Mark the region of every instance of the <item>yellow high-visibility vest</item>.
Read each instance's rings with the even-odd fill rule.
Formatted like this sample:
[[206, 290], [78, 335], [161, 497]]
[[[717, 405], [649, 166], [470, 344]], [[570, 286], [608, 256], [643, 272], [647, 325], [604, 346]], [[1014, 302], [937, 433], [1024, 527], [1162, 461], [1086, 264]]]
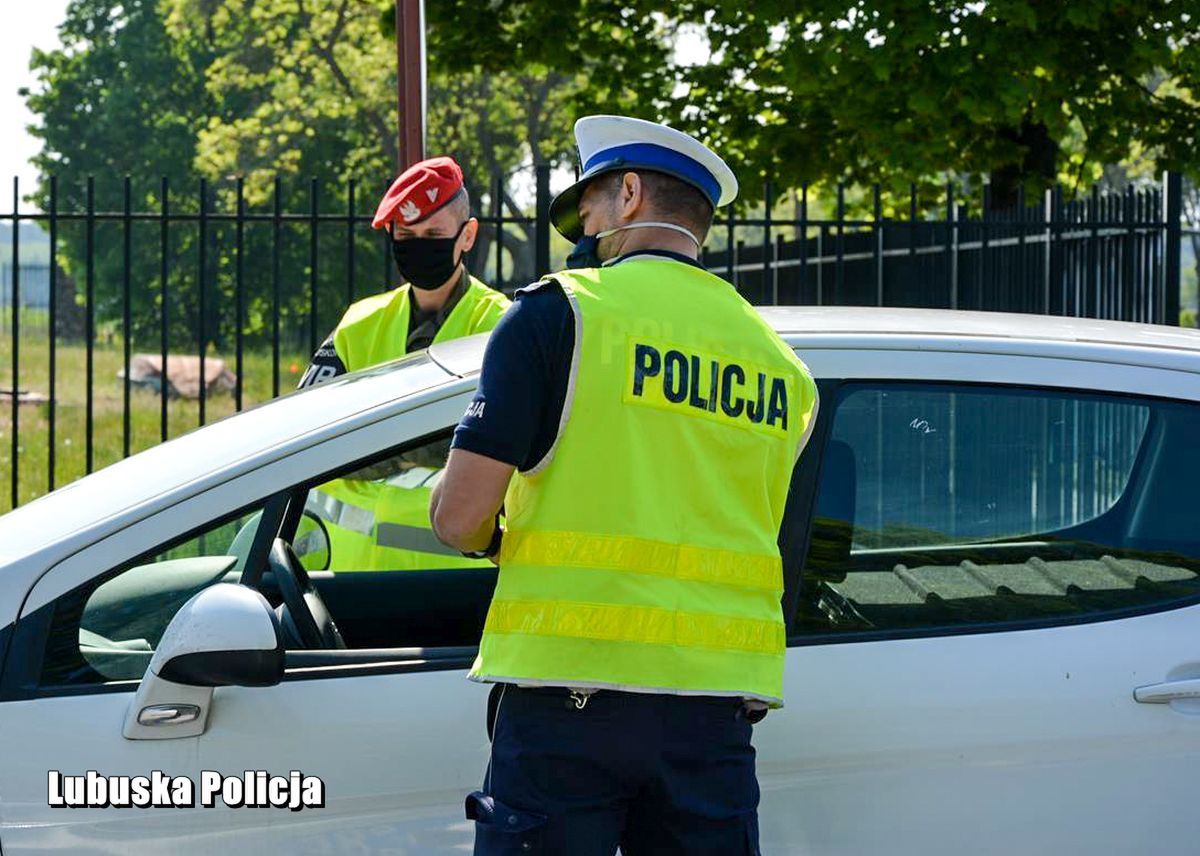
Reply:
[[[488, 561], [470, 560], [435, 539], [427, 517], [430, 499], [439, 471], [418, 467], [385, 480], [335, 479], [312, 491], [307, 507], [323, 519], [330, 538], [330, 567], [336, 571], [401, 570], [488, 566]], [[360, 300], [349, 307], [333, 335], [336, 351], [348, 371], [355, 371], [405, 355], [410, 313], [409, 284], [384, 293]], [[503, 295], [470, 276], [468, 287], [434, 338], [436, 343], [492, 330], [511, 302]]]
[[[405, 356], [411, 306], [410, 285], [404, 285], [393, 290], [358, 301], [350, 306], [337, 326], [333, 337], [336, 351], [348, 371], [355, 371]], [[489, 331], [494, 328], [510, 303], [508, 298], [473, 277], [469, 277], [468, 287], [432, 341], [437, 343]]]
[[513, 478], [506, 497], [507, 530], [501, 547], [498, 581], [471, 679], [527, 684], [746, 697], [781, 706], [785, 631], [781, 609], [782, 567], [777, 541], [792, 470], [814, 421], [817, 400], [815, 382], [795, 354], [729, 283], [695, 267], [663, 257], [640, 256], [609, 267], [556, 274], [575, 314], [576, 340], [564, 417], [554, 446], [543, 462]]

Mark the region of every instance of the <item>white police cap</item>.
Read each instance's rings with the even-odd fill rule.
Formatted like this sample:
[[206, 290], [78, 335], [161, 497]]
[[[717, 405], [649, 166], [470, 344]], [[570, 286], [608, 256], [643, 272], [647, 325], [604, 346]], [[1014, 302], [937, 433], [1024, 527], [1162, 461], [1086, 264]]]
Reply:
[[715, 153], [690, 135], [664, 125], [630, 117], [602, 115], [579, 118], [574, 127], [582, 168], [580, 179], [553, 199], [550, 212], [551, 221], [562, 235], [575, 243], [584, 232], [578, 214], [578, 203], [584, 189], [597, 176], [618, 170], [644, 169], [668, 174], [699, 189], [716, 208], [725, 205], [736, 199], [738, 188], [736, 177], [724, 161]]

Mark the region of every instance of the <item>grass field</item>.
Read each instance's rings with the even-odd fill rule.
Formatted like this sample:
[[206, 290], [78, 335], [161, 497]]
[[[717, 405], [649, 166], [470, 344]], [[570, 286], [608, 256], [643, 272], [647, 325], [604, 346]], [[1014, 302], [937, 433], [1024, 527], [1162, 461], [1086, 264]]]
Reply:
[[[56, 357], [55, 458], [55, 486], [62, 486], [86, 474], [86, 350], [83, 344], [58, 342]], [[123, 344], [119, 338], [96, 343], [93, 360], [93, 470], [122, 459], [124, 452], [124, 385], [117, 372], [123, 367]], [[48, 492], [49, 404], [20, 405], [18, 416], [18, 505]], [[32, 317], [21, 321], [30, 334], [21, 336], [19, 355], [19, 389], [49, 396], [49, 340], [45, 326]], [[130, 454], [160, 443], [160, 398], [157, 393], [132, 387], [130, 394]], [[270, 350], [245, 351], [243, 408], [272, 398], [272, 363]], [[12, 414], [9, 400], [0, 401], [0, 514], [12, 508], [11, 481]], [[199, 426], [199, 401], [177, 399], [168, 401], [168, 437], [176, 437]], [[293, 389], [307, 364], [307, 355], [300, 353], [280, 353], [280, 391]], [[235, 412], [233, 393], [217, 393], [206, 402], [205, 422], [210, 423]], [[11, 337], [0, 334], [0, 389], [12, 389]], [[233, 353], [216, 355], [224, 359], [230, 371], [235, 370]]]

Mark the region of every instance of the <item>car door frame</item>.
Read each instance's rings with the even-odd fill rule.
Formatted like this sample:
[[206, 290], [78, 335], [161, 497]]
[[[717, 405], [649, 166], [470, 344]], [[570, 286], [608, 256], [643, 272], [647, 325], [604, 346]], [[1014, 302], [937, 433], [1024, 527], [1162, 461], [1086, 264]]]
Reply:
[[[445, 387], [418, 395], [399, 412], [386, 414], [366, 425], [316, 441], [187, 498], [152, 510], [135, 521], [124, 521], [93, 542], [51, 566], [34, 581], [25, 596], [0, 671], [0, 702], [66, 695], [134, 691], [140, 681], [121, 681], [95, 685], [40, 687], [38, 681], [54, 603], [60, 597], [98, 577], [112, 574], [165, 544], [195, 536], [221, 518], [264, 505], [279, 494], [317, 483], [326, 475], [377, 456], [383, 450], [445, 430], [456, 422], [474, 392], [475, 378], [451, 380]], [[420, 666], [382, 657], [387, 663], [354, 665], [356, 670], [399, 671]], [[315, 679], [317, 672], [286, 674], [284, 680]], [[174, 531], [184, 533], [166, 543], [160, 533]], [[331, 676], [323, 670], [318, 677]]]
[[[1179, 353], [1159, 354], [1148, 349], [949, 337], [821, 336], [787, 337], [817, 378], [823, 401], [807, 454], [820, 461], [799, 462], [789, 503], [806, 502], [800, 517], [786, 516], [781, 532], [787, 596], [798, 597], [812, 534], [816, 496], [841, 389], [845, 383], [943, 382], [1130, 395], [1200, 404], [1200, 363], [1183, 359]], [[773, 714], [754, 730], [763, 796], [760, 817], [763, 850], [786, 852], [847, 852], [838, 824], [853, 821], [837, 811], [838, 778], [844, 773], [849, 787], [873, 782], [878, 774], [851, 767], [812, 765], [804, 747], [814, 740], [826, 745], [831, 727], [841, 742], [852, 739], [842, 724], [814, 720], [805, 711], [839, 689], [826, 674], [862, 655], [893, 645], [912, 651], [942, 651], [941, 644], [961, 644], [972, 651], [999, 632], [1026, 641], [1059, 626], [1072, 633], [1101, 633], [1107, 617], [1089, 620], [1087, 626], [1066, 628], [1067, 622], [1052, 619], [1031, 625], [1032, 635], [1009, 627], [974, 626], [944, 633], [937, 631], [825, 634], [802, 634], [794, 629], [795, 601], [784, 600], [789, 619], [784, 693], [800, 710]], [[1162, 627], [1172, 613], [1198, 609], [1194, 604], [1172, 602], [1148, 615], [1132, 618], [1144, 635]], [[878, 808], [879, 817], [893, 830], [888, 847], [902, 845], [901, 823], [906, 817], [903, 806]], [[1144, 722], [1166, 711], [1144, 709], [1125, 713]], [[1070, 675], [1058, 684], [1046, 683], [1047, 693], [1071, 685]], [[826, 678], [814, 688], [805, 678], [815, 671]], [[943, 643], [939, 637], [951, 636], [964, 641]], [[914, 781], [909, 791], [915, 795], [921, 790]], [[810, 806], [797, 814], [796, 805]]]

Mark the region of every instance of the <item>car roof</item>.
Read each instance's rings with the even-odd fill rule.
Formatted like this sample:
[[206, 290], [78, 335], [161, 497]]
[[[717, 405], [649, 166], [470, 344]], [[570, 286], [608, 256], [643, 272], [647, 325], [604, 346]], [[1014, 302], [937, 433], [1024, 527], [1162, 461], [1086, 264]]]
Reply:
[[[883, 339], [901, 340], [914, 337], [964, 340], [989, 340], [993, 343], [1028, 343], [1027, 352], [1034, 353], [1047, 343], [1078, 344], [1125, 348], [1149, 348], [1200, 353], [1200, 330], [1136, 323], [1057, 316], [937, 309], [859, 307], [809, 307], [758, 307], [761, 316], [795, 348], [824, 345], [829, 338], [841, 340], [861, 339], [863, 345], [876, 345]], [[482, 335], [435, 344], [429, 351], [431, 358], [450, 373], [463, 377], [479, 372], [487, 339]]]
[[1151, 324], [1072, 317], [996, 312], [909, 308], [849, 307], [760, 307], [759, 312], [775, 330], [785, 337], [807, 334], [823, 334], [964, 337], [1086, 343], [1135, 347], [1169, 348], [1200, 352], [1200, 330]]

